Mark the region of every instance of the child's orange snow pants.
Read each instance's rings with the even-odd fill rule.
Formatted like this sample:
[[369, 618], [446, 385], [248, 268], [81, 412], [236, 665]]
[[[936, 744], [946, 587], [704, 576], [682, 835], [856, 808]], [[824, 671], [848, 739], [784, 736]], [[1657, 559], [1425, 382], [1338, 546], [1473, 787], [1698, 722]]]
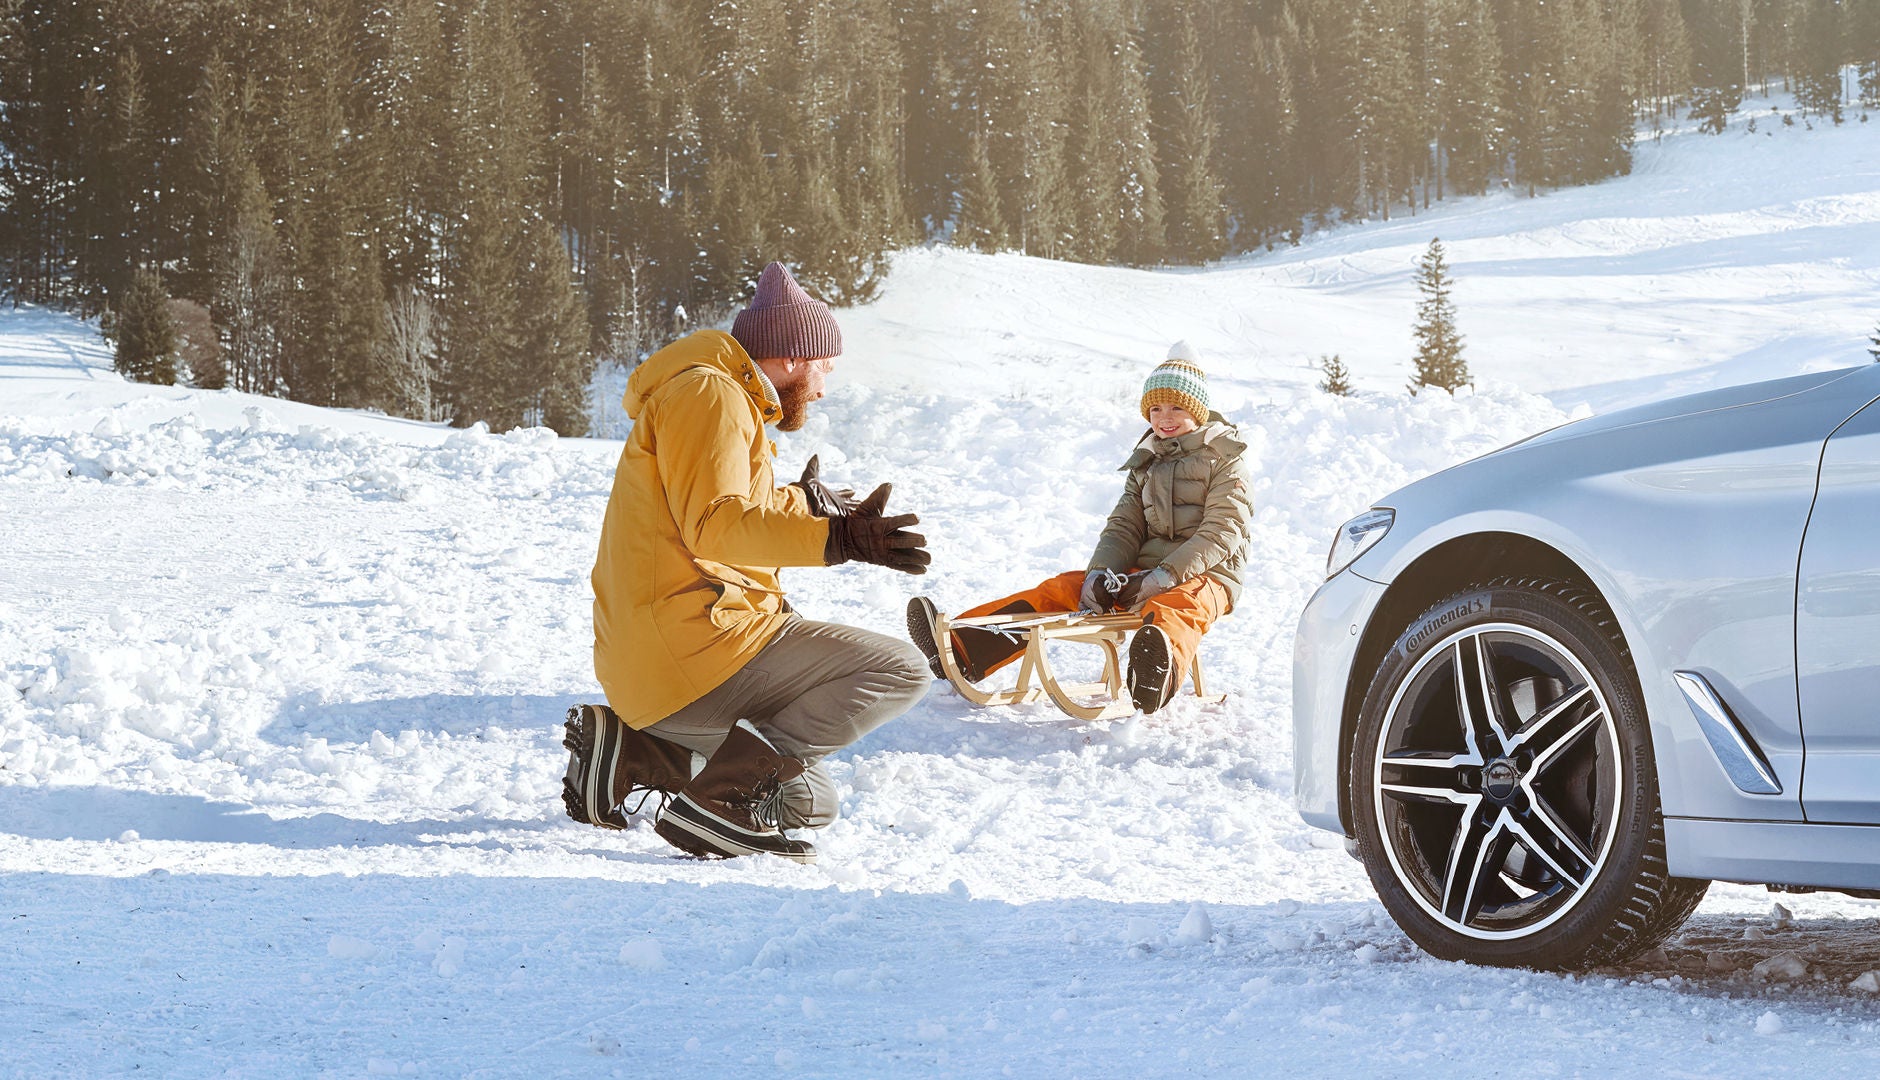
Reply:
[[[1150, 598], [1141, 609], [1145, 622], [1159, 626], [1168, 638], [1174, 668], [1185, 681], [1199, 647], [1201, 636], [1231, 607], [1226, 587], [1205, 573]], [[1074, 612], [1079, 608], [1085, 571], [1071, 571], [1049, 578], [1030, 589], [961, 612], [960, 618], [1031, 611], [1043, 612]], [[1023, 653], [1024, 645], [1005, 636], [973, 627], [953, 631], [954, 652], [970, 675], [976, 670], [983, 677], [1011, 663]]]

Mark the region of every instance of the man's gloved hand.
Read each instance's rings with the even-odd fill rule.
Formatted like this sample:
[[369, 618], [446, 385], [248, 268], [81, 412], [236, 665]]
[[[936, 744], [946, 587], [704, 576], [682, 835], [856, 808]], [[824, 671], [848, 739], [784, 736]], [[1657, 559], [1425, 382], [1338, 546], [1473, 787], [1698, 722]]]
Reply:
[[819, 480], [819, 455], [813, 455], [808, 461], [801, 478], [788, 486], [796, 486], [804, 491], [809, 511], [812, 515], [825, 518], [843, 517], [855, 513], [858, 505], [852, 489], [833, 489]]
[[1080, 593], [1079, 613], [1100, 614], [1107, 612], [1116, 601], [1116, 588], [1125, 580], [1124, 576], [1106, 568], [1087, 571]]
[[920, 522], [916, 514], [883, 516], [892, 485], [883, 483], [845, 516], [829, 517], [829, 533], [824, 552], [825, 564], [831, 566], [850, 561], [868, 562], [911, 574], [924, 574], [931, 561], [924, 535], [908, 531], [907, 527]]
[[1174, 587], [1173, 574], [1159, 566], [1147, 571], [1142, 571], [1129, 575], [1115, 592], [1115, 604], [1133, 612], [1138, 611], [1147, 600]]

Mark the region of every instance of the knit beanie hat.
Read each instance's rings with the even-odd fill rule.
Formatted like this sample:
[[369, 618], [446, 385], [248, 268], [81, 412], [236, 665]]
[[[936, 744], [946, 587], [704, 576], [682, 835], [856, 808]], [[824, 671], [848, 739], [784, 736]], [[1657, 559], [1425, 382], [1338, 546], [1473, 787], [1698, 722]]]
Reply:
[[753, 359], [807, 358], [816, 359], [839, 356], [842, 351], [840, 331], [828, 306], [811, 298], [781, 263], [772, 261], [761, 272], [751, 304], [736, 316], [731, 333]]
[[1180, 341], [1171, 347], [1167, 360], [1155, 368], [1145, 382], [1140, 406], [1143, 417], [1148, 419], [1151, 408], [1158, 404], [1179, 406], [1193, 416], [1198, 423], [1205, 423], [1210, 413], [1209, 396], [1205, 372], [1200, 367], [1196, 353], [1186, 341]]

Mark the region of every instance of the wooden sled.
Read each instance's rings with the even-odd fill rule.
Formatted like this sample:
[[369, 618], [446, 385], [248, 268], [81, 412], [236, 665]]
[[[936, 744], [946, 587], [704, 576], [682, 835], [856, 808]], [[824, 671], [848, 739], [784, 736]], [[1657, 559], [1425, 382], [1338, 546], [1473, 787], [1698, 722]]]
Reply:
[[[1130, 633], [1142, 625], [1142, 617], [1134, 614], [1024, 613], [961, 618], [938, 615], [935, 622], [936, 644], [943, 669], [953, 687], [970, 702], [988, 706], [1019, 704], [1048, 699], [1064, 712], [1081, 720], [1101, 720], [1130, 715], [1136, 710], [1127, 693], [1120, 649]], [[978, 627], [1024, 637], [1026, 650], [1019, 662], [1017, 683], [1010, 689], [985, 691], [965, 679], [954, 653], [951, 631], [963, 627]], [[1061, 684], [1050, 665], [1045, 645], [1053, 641], [1095, 644], [1104, 649], [1104, 671], [1101, 683]], [[1222, 702], [1225, 696], [1206, 694], [1199, 653], [1188, 673], [1195, 695], [1204, 705]], [[1108, 699], [1089, 705], [1076, 699], [1099, 694]]]

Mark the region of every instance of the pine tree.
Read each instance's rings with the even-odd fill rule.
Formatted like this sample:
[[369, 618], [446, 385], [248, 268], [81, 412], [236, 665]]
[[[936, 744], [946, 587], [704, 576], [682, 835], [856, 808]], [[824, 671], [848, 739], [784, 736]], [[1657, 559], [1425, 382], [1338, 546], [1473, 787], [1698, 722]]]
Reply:
[[1423, 387], [1438, 386], [1452, 393], [1472, 381], [1463, 352], [1463, 340], [1456, 328], [1456, 311], [1450, 296], [1452, 285], [1441, 240], [1432, 240], [1425, 254], [1418, 260], [1416, 282], [1420, 296], [1413, 333], [1418, 343], [1410, 392], [1415, 395]]
[[375, 50], [363, 73], [359, 93], [368, 110], [361, 154], [382, 169], [371, 215], [383, 252], [383, 279], [394, 296], [411, 287], [435, 289], [439, 270], [438, 236], [444, 231], [444, 135], [448, 129], [449, 71], [438, 4], [433, 0], [389, 0], [371, 13], [365, 31]]
[[1020, 174], [1014, 185], [1016, 245], [1023, 252], [1048, 258], [1062, 258], [1071, 239], [1071, 167], [1067, 152], [1070, 83], [1061, 60], [1070, 46], [1073, 21], [1070, 6], [1073, 0], [1040, 0], [1026, 26], [1024, 66], [1030, 81], [1025, 90], [1020, 132]]
[[960, 205], [953, 237], [955, 244], [986, 252], [1005, 250], [1009, 243], [1009, 235], [1001, 212], [998, 186], [986, 148], [986, 140], [980, 132], [974, 132], [969, 139], [968, 173], [960, 198]]
[[216, 244], [210, 255], [212, 271], [210, 306], [213, 319], [223, 332], [224, 360], [230, 388], [247, 392], [277, 394], [284, 392], [282, 364], [285, 276], [280, 246], [273, 223], [273, 209], [259, 169], [238, 127], [231, 124], [223, 132], [229, 140], [221, 155], [226, 174], [218, 186]]
[[223, 244], [222, 232], [227, 226], [227, 178], [231, 165], [224, 159], [230, 144], [227, 130], [236, 106], [229, 67], [217, 53], [207, 63], [191, 101], [189, 122], [182, 151], [185, 179], [181, 187], [187, 238], [185, 259], [173, 278], [178, 296], [206, 301], [212, 289], [215, 251]]
[[[990, 183], [997, 194], [996, 216], [1004, 233], [989, 250], [1009, 248], [1019, 227], [1025, 162], [1024, 113], [1034, 59], [1025, 54], [1032, 39], [1023, 22], [1019, 0], [975, 0], [958, 6], [951, 37], [941, 44], [957, 57], [958, 123], [969, 125], [966, 172], [960, 179], [962, 193], [983, 182], [975, 155], [983, 154]], [[981, 145], [975, 149], [971, 140], [978, 139]]]
[[899, 90], [905, 113], [905, 125], [901, 132], [908, 211], [927, 234], [937, 232], [955, 213], [956, 180], [963, 175], [968, 148], [965, 140], [970, 128], [963, 129], [956, 121], [956, 106], [959, 92], [952, 58], [946, 51], [926, 45], [940, 40], [942, 27], [950, 13], [947, 6], [933, 0], [891, 0], [891, 15], [902, 41], [910, 45], [905, 50]]
[[1105, 263], [1115, 258], [1119, 242], [1122, 201], [1114, 178], [1123, 173], [1122, 140], [1114, 136], [1114, 109], [1118, 74], [1111, 61], [1114, 51], [1114, 35], [1101, 17], [1110, 11], [1104, 5], [1092, 4], [1075, 7], [1070, 68], [1076, 73], [1068, 119], [1067, 158], [1074, 163], [1070, 197], [1072, 232], [1070, 255], [1087, 263]]
[[1247, 251], [1277, 234], [1294, 235], [1307, 203], [1307, 171], [1301, 150], [1300, 113], [1292, 56], [1302, 51], [1296, 25], [1288, 21], [1280, 34], [1270, 37], [1251, 27], [1244, 31], [1251, 44], [1249, 61], [1233, 66], [1242, 79], [1242, 101], [1234, 110], [1245, 118], [1242, 130], [1223, 143], [1227, 199], [1239, 222], [1236, 246]]
[[1501, 117], [1499, 81], [1500, 52], [1488, 0], [1450, 0], [1447, 16], [1438, 31], [1436, 103], [1442, 175], [1438, 178], [1453, 190], [1468, 194], [1482, 194], [1499, 171]]
[[1880, 107], [1880, 4], [1865, 2], [1850, 5], [1848, 13], [1848, 52], [1858, 66], [1859, 101], [1861, 105], [1868, 108]]
[[780, 210], [783, 200], [775, 175], [776, 167], [757, 120], [747, 122], [733, 152], [707, 163], [707, 213], [715, 228], [703, 244], [712, 262], [714, 295], [722, 296], [740, 295], [750, 290], [763, 266], [778, 256], [783, 233]]
[[1337, 354], [1321, 356], [1319, 365], [1324, 377], [1318, 386], [1321, 391], [1336, 396], [1349, 396], [1352, 392], [1352, 387], [1349, 381], [1349, 371]]
[[150, 221], [148, 101], [141, 62], [134, 49], [126, 48], [118, 57], [105, 94], [93, 102], [106, 135], [79, 178], [92, 202], [94, 229], [87, 246], [88, 257], [80, 272], [111, 298], [127, 288], [136, 269], [152, 256], [146, 233]]
[[1507, 18], [1499, 23], [1504, 33], [1508, 77], [1507, 110], [1507, 141], [1513, 163], [1513, 179], [1527, 187], [1530, 196], [1543, 186], [1555, 183], [1566, 164], [1561, 134], [1571, 111], [1570, 96], [1577, 87], [1573, 72], [1566, 70], [1565, 58], [1570, 47], [1570, 29], [1564, 4], [1547, 0], [1517, 0], [1507, 6]]
[[1119, 20], [1120, 37], [1114, 45], [1118, 74], [1114, 106], [1122, 167], [1116, 179], [1120, 196], [1121, 217], [1118, 234], [1118, 254], [1127, 264], [1148, 265], [1163, 261], [1166, 249], [1165, 211], [1155, 145], [1151, 129], [1147, 87], [1137, 28], [1126, 20]]
[[1802, 25], [1796, 46], [1796, 63], [1800, 70], [1796, 88], [1797, 101], [1805, 114], [1812, 114], [1839, 125], [1844, 119], [1841, 72], [1843, 41], [1847, 29], [1842, 6], [1837, 0], [1810, 0], [1801, 11]]
[[856, 28], [837, 36], [849, 46], [845, 61], [855, 69], [839, 130], [846, 133], [840, 140], [836, 175], [849, 183], [848, 212], [856, 250], [851, 281], [829, 298], [855, 304], [871, 299], [886, 275], [890, 253], [917, 238], [910, 225], [902, 145], [907, 112], [899, 91], [908, 45], [894, 31], [889, 0], [850, 0], [845, 16]]
[[565, 436], [586, 436], [589, 426], [587, 390], [591, 369], [586, 318], [572, 276], [572, 265], [565, 246], [553, 225], [544, 221], [531, 226], [525, 247], [526, 255], [521, 286], [520, 364], [532, 385], [537, 386], [537, 422]]
[[521, 313], [514, 283], [521, 277], [525, 223], [535, 216], [539, 197], [535, 154], [541, 146], [541, 117], [509, 0], [480, 0], [465, 14], [456, 49], [449, 156], [456, 189], [452, 192], [440, 354], [441, 373], [447, 384], [453, 423], [466, 426], [481, 420], [497, 431], [522, 425], [531, 398], [521, 366]]
[[1726, 128], [1729, 116], [1740, 106], [1745, 91], [1748, 18], [1732, 18], [1738, 4], [1733, 0], [1693, 0], [1700, 14], [1689, 23], [1693, 87], [1691, 91], [1691, 116], [1700, 120], [1701, 130], [1719, 134]]
[[1408, 192], [1415, 156], [1415, 114], [1411, 59], [1399, 0], [1356, 0], [1354, 16], [1348, 26], [1350, 120], [1357, 166], [1357, 199], [1360, 210], [1389, 217], [1389, 206], [1399, 194]]
[[1868, 350], [1870, 354], [1876, 362], [1880, 362], [1880, 325], [1877, 325], [1875, 330], [1869, 339], [1870, 346]]
[[1663, 118], [1672, 116], [1675, 104], [1691, 86], [1691, 46], [1686, 24], [1677, 0], [1646, 0], [1642, 24], [1642, 66], [1639, 93], [1641, 109], [1649, 108], [1649, 117], [1654, 132], [1660, 130]]
[[117, 371], [133, 381], [169, 385], [176, 381], [175, 359], [177, 335], [169, 307], [169, 297], [156, 269], [142, 268], [133, 274], [116, 308], [115, 329], [117, 337], [115, 364]]
[[1169, 193], [1166, 200], [1169, 244], [1173, 255], [1183, 262], [1206, 262], [1219, 258], [1226, 249], [1226, 224], [1222, 198], [1224, 189], [1216, 171], [1215, 146], [1218, 128], [1210, 96], [1211, 79], [1192, 14], [1184, 10], [1180, 18], [1178, 44], [1173, 60], [1173, 92], [1168, 106], [1173, 114], [1159, 143], [1163, 150], [1163, 173]]

